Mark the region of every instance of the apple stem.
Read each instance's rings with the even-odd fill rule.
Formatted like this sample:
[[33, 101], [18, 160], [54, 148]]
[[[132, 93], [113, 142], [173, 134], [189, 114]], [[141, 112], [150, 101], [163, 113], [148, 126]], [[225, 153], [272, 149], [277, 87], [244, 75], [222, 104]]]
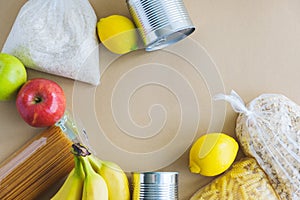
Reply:
[[37, 103], [38, 103], [42, 102], [42, 98], [40, 97], [35, 97], [34, 101]]

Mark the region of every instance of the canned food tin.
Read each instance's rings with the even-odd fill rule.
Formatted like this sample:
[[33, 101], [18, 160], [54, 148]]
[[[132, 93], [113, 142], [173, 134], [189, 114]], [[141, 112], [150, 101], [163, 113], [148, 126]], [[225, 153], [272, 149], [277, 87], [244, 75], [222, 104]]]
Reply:
[[135, 172], [133, 173], [132, 174], [132, 186], [133, 190], [132, 197], [133, 200], [177, 200], [178, 198], [178, 172], [145, 172], [143, 173]]
[[184, 5], [182, 0], [126, 0], [129, 11], [139, 31], [142, 38], [147, 51], [151, 51], [160, 49], [177, 42], [181, 40], [191, 34], [195, 29]]

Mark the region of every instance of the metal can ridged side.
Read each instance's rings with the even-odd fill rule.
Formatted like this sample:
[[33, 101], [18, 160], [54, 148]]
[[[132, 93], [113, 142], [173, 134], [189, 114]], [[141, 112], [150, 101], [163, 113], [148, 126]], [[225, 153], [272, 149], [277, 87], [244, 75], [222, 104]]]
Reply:
[[195, 28], [192, 23], [187, 11], [182, 1], [183, 0], [155, 0], [157, 1], [149, 0], [127, 0], [127, 4], [134, 21], [139, 29], [140, 33], [145, 45], [147, 50], [155, 50], [176, 42], [182, 39], [193, 32]]
[[144, 173], [133, 173], [132, 180], [132, 188], [133, 190], [132, 195], [132, 199], [135, 200], [145, 199], [166, 200], [177, 200], [178, 198], [178, 173], [176, 172], [148, 172]]

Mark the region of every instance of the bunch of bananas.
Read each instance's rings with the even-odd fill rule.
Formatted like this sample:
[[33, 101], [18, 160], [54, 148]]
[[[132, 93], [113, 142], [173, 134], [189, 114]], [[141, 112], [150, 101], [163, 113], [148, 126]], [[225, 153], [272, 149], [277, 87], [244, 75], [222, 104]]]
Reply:
[[87, 148], [79, 144], [72, 144], [73, 150], [75, 165], [74, 169], [70, 173], [66, 179], [64, 183], [57, 193], [50, 200], [129, 200], [130, 198], [129, 186], [127, 177], [123, 170], [116, 164], [112, 162], [107, 161], [103, 161], [99, 159], [88, 151]]

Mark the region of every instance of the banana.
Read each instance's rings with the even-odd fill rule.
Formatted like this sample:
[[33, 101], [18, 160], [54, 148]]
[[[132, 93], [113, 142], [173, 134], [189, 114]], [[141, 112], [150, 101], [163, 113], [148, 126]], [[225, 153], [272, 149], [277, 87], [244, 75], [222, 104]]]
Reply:
[[52, 200], [81, 200], [83, 183], [84, 181], [84, 173], [83, 168], [78, 157], [76, 156], [74, 156], [75, 166], [69, 174], [67, 178], [62, 186], [59, 190], [51, 199]]
[[92, 167], [88, 159], [89, 156], [79, 156], [81, 163], [82, 163], [85, 174], [84, 184], [83, 187], [82, 200], [108, 200], [108, 189], [105, 181], [102, 176], [96, 173]]
[[128, 181], [127, 177], [123, 170], [115, 163], [107, 161], [103, 161], [92, 155], [91, 154], [88, 158], [91, 164], [95, 171], [103, 177], [106, 182], [108, 189], [109, 196], [109, 200], [130, 200], [130, 193]]

